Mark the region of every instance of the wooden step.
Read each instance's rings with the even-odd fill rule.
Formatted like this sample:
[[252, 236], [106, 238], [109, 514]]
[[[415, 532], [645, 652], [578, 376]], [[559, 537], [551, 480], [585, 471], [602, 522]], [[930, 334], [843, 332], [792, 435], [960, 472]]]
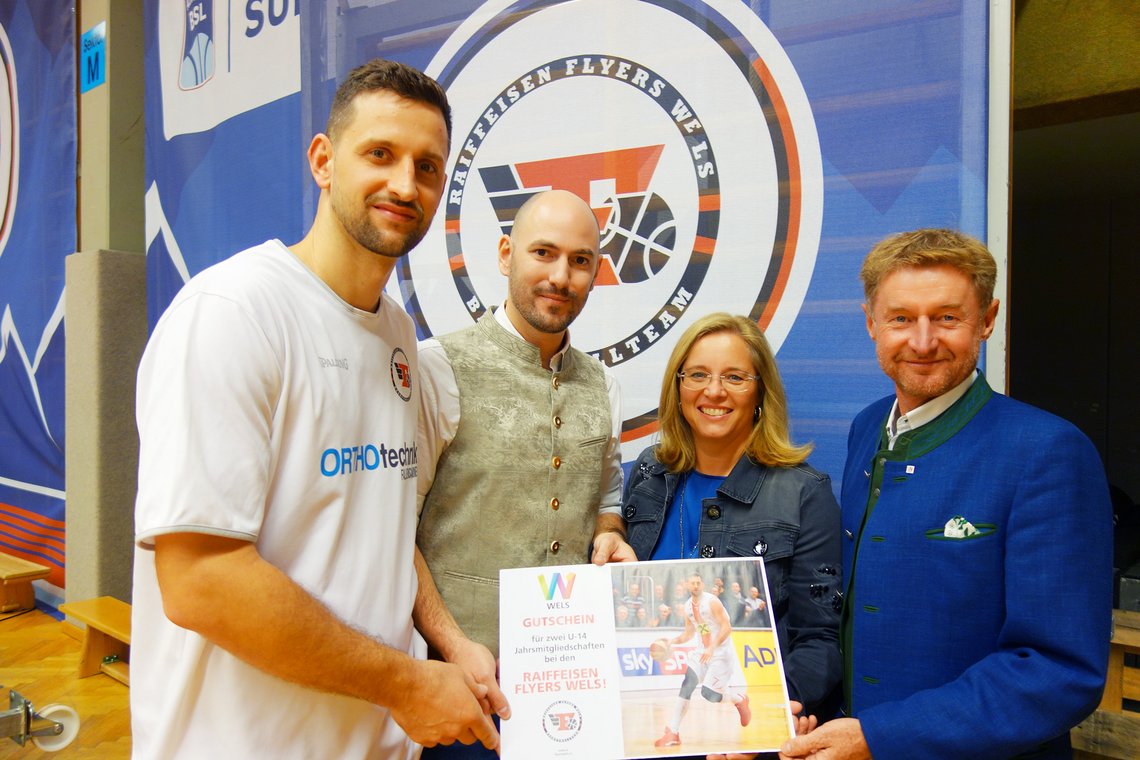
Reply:
[[102, 672], [129, 686], [129, 655], [131, 616], [131, 606], [113, 597], [106, 596], [82, 601], [66, 603], [60, 606], [60, 611], [86, 625], [78, 674], [81, 679]]
[[1140, 713], [1124, 709], [1124, 698], [1136, 699], [1137, 680], [1136, 669], [1124, 666], [1125, 654], [1140, 654], [1140, 612], [1119, 610], [1113, 611], [1114, 629], [1110, 647], [1108, 669], [1105, 688], [1099, 708], [1083, 722], [1072, 730], [1070, 734], [1075, 758], [1090, 759], [1111, 758], [1121, 760], [1134, 760], [1140, 756]]
[[44, 578], [50, 573], [50, 568], [9, 554], [0, 553], [0, 613], [35, 608], [35, 600], [32, 581]]

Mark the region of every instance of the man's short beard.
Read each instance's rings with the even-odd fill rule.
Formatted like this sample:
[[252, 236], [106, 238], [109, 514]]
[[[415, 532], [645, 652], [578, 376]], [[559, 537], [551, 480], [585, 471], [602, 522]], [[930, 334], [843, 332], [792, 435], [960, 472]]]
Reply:
[[331, 206], [334, 214], [350, 237], [367, 250], [384, 257], [396, 259], [401, 258], [411, 251], [425, 236], [429, 225], [421, 215], [421, 226], [402, 236], [398, 233], [380, 229], [369, 223], [366, 212], [357, 216], [349, 214], [335, 194], [331, 197]]
[[349, 234], [361, 246], [374, 253], [381, 256], [398, 259], [406, 255], [422, 240], [426, 233], [426, 229], [416, 230], [402, 236], [393, 233], [380, 231], [368, 224], [362, 224], [357, 220], [342, 219], [342, 223]]
[[[526, 285], [509, 283], [512, 304], [525, 321], [536, 330], [543, 333], [555, 335], [565, 331], [580, 313], [584, 303], [572, 297], [567, 289], [559, 291], [558, 295], [572, 299], [571, 303], [575, 307], [563, 318], [548, 316], [534, 306], [537, 294], [535, 289], [526, 290]], [[524, 300], [529, 295], [531, 300]]]

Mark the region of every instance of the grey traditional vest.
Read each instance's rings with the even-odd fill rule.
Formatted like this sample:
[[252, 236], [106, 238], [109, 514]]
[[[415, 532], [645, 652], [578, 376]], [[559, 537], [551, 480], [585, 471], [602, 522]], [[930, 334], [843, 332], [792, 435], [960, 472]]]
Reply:
[[611, 434], [611, 412], [602, 367], [596, 360], [572, 348], [566, 352], [557, 373], [543, 368], [538, 348], [507, 332], [489, 312], [472, 327], [439, 338], [453, 368], [459, 392], [461, 416], [456, 436], [440, 458], [433, 486], [426, 497], [416, 539], [446, 605], [468, 637], [498, 653], [498, 572], [503, 568], [586, 563], [601, 496], [601, 482], [605, 451]]

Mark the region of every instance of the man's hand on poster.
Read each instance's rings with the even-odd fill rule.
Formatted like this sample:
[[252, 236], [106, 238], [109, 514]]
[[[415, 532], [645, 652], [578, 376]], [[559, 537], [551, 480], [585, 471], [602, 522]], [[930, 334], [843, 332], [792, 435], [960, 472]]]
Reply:
[[[789, 704], [793, 717], [796, 736], [800, 736], [811, 732], [818, 726], [818, 718], [814, 715], [802, 715], [803, 708], [802, 704], [793, 700]], [[711, 754], [707, 756], [707, 760], [751, 760], [758, 755], [752, 754], [729, 753], [731, 754]]]
[[786, 742], [779, 755], [780, 760], [810, 757], [816, 760], [871, 760], [871, 754], [862, 731], [859, 720], [852, 718], [840, 718], [828, 722], [810, 734], [799, 736]]

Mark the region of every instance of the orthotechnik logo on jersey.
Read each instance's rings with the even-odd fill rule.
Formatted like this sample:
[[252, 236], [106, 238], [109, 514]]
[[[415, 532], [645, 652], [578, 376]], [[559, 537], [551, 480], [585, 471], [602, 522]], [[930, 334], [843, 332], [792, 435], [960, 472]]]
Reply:
[[354, 474], [365, 471], [400, 468], [401, 479], [406, 480], [417, 476], [418, 451], [415, 443], [391, 446], [384, 443], [376, 444], [369, 443], [339, 448], [328, 448], [323, 451], [320, 458], [320, 471], [324, 477], [334, 477]]
[[772, 33], [740, 0], [579, 0], [572, 2], [490, 0], [474, 12], [447, 40], [427, 69], [448, 90], [455, 126], [443, 208], [419, 252], [398, 263], [399, 294], [424, 337], [463, 328], [501, 300], [506, 290], [495, 255], [499, 235], [509, 233], [518, 207], [535, 192], [555, 187], [578, 193], [593, 208], [602, 232], [600, 269], [587, 309], [571, 329], [574, 345], [608, 364], [622, 385], [626, 455], [641, 449], [638, 440], [654, 433], [661, 374], [677, 335], [699, 315], [720, 310], [749, 315], [761, 325], [777, 351], [797, 317], [814, 268], [822, 216], [822, 163], [811, 109], [792, 64]]

